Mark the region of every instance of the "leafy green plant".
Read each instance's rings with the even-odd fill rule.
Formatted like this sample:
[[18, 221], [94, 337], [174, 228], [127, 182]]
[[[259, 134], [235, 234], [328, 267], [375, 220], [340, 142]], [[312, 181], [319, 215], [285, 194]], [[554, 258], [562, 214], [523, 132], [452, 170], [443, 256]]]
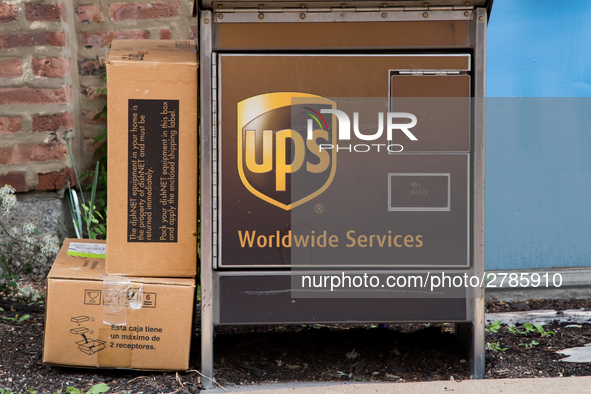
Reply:
[[537, 323], [532, 324], [530, 323], [525, 323], [524, 325], [523, 323], [523, 328], [529, 333], [536, 333], [540, 334], [541, 337], [549, 337], [555, 334], [553, 331], [546, 331], [541, 324]]
[[19, 317], [19, 315], [17, 314], [13, 317], [3, 317], [3, 319], [14, 322], [19, 323], [20, 323], [30, 318], [30, 315], [27, 314]]
[[5, 256], [0, 256], [0, 266], [2, 266], [2, 274], [0, 274], [0, 279], [2, 280], [0, 283], [0, 295], [11, 298], [15, 296], [18, 292], [18, 282], [20, 278], [11, 271], [10, 264], [12, 260], [10, 258], [7, 262]]
[[[103, 162], [103, 158], [106, 159], [104, 155], [97, 163], [94, 170], [89, 170], [84, 176], [85, 178], [94, 179], [91, 185], [87, 186], [87, 190], [94, 191], [95, 193], [94, 206], [92, 222], [94, 231], [97, 235], [97, 238], [106, 238], [106, 231], [107, 191], [107, 168], [106, 161]], [[89, 214], [89, 206], [83, 206], [86, 215]], [[101, 146], [106, 149], [106, 144]], [[96, 142], [99, 137], [94, 141]]]
[[549, 337], [554, 335], [556, 334], [552, 331], [545, 331], [542, 325], [537, 323], [534, 323], [534, 326], [537, 330], [539, 334], [543, 337]]
[[[82, 238], [86, 235], [89, 239], [106, 238], [107, 184], [107, 145], [103, 144], [95, 151], [94, 156], [97, 161], [94, 170], [87, 171], [83, 176], [84, 179], [92, 179], [91, 185], [87, 186], [86, 190], [91, 192], [90, 201], [86, 202], [77, 169], [76, 168], [68, 138], [64, 136], [74, 171], [78, 188], [78, 192], [68, 184], [68, 190], [70, 205], [70, 210], [77, 238]], [[106, 69], [103, 62], [97, 57], [95, 61], [97, 63], [101, 78], [106, 81]], [[107, 136], [107, 130], [105, 127], [97, 136], [92, 145], [96, 145], [106, 140]], [[107, 118], [107, 104], [95, 115], [93, 119]], [[93, 90], [93, 94], [107, 94], [107, 88], [98, 88]]]
[[[103, 382], [92, 387], [85, 393], [73, 387], [68, 387], [66, 390], [67, 393], [72, 394], [95, 394], [104, 393], [108, 391], [109, 389], [108, 385], [104, 384]], [[0, 389], [0, 394], [18, 394], [8, 389]], [[29, 394], [37, 394], [37, 391], [32, 389], [28, 389]], [[62, 390], [61, 389], [53, 394], [61, 394]], [[19, 394], [23, 394], [19, 390]]]
[[508, 328], [509, 332], [516, 335], [525, 335], [528, 333], [525, 331], [521, 331], [515, 326], [511, 326], [509, 327]]
[[498, 332], [501, 326], [501, 322], [500, 321], [496, 321], [494, 322], [489, 324], [487, 328], [485, 328], [485, 332], [489, 332], [496, 333]]
[[[100, 219], [100, 224], [96, 223], [100, 231], [99, 235], [104, 238], [106, 235], [106, 226], [107, 196], [107, 144], [105, 143], [107, 138], [107, 128], [103, 128], [99, 134], [94, 139], [93, 145], [102, 144], [95, 150], [94, 157], [99, 163], [97, 170], [92, 171], [88, 171], [85, 176], [89, 178], [94, 178], [98, 169], [97, 186], [97, 198], [95, 210], [96, 214]], [[95, 61], [99, 66], [100, 76], [106, 83], [107, 77], [105, 64], [97, 57]], [[101, 110], [95, 114], [93, 120], [102, 119], [107, 119], [107, 104], [105, 104]], [[94, 94], [100, 94], [107, 95], [107, 87], [94, 89]]]
[[[5, 389], [0, 389], [0, 394], [16, 394], [18, 393], [14, 392], [13, 392], [9, 389], [3, 390]], [[37, 391], [33, 390], [34, 389], [29, 389], [29, 394], [37, 394]], [[19, 391], [19, 393], [18, 394], [22, 394], [23, 393]], [[58, 393], [55, 394], [59, 394], [59, 391]]]
[[[91, 190], [91, 203], [82, 206], [85, 211], [85, 221], [88, 227], [89, 238], [94, 239], [99, 238], [106, 238], [106, 166], [101, 170], [101, 165], [100, 161], [96, 163], [94, 173], [90, 174], [93, 178], [93, 182], [90, 186]], [[98, 190], [100, 185], [98, 180], [104, 178], [104, 188]]]
[[[99, 162], [96, 163], [93, 181], [91, 187], [91, 197], [89, 203], [86, 203], [80, 180], [73, 157], [68, 138], [64, 135], [65, 140], [76, 179], [76, 183], [78, 187], [79, 193], [71, 187], [69, 181], [67, 182], [70, 206], [70, 211], [77, 238], [84, 238], [84, 233], [83, 220], [86, 226], [86, 235], [91, 239], [96, 239], [98, 232], [93, 224], [98, 224], [101, 217], [96, 218], [95, 207], [96, 192], [98, 180]], [[101, 227], [97, 230], [101, 232]]]
[[108, 391], [109, 390], [109, 386], [107, 384], [101, 383], [93, 386], [85, 393], [73, 387], [68, 387], [66, 391], [69, 394], [95, 394], [104, 393]]
[[519, 346], [523, 346], [527, 349], [529, 349], [535, 346], [538, 346], [539, 344], [539, 342], [533, 340], [529, 343], [520, 343]]
[[503, 348], [501, 346], [499, 342], [494, 342], [496, 343], [487, 343], [486, 347], [487, 349], [495, 352], [499, 352], [499, 351], [503, 352], [507, 350], [508, 349], [507, 347]]
[[19, 278], [14, 269], [19, 267], [24, 268], [32, 265], [38, 265], [48, 270], [46, 263], [56, 255], [59, 251], [59, 242], [57, 237], [50, 234], [41, 234], [34, 224], [30, 223], [23, 224], [21, 229], [14, 227], [10, 230], [6, 228], [2, 218], [8, 215], [13, 208], [18, 204], [15, 194], [15, 189], [8, 185], [6, 185], [0, 188], [0, 226], [7, 236], [8, 240], [0, 244], [0, 295], [8, 297], [13, 297], [19, 292], [18, 285]]
[[546, 331], [541, 324], [537, 323], [524, 323], [522, 327], [523, 327], [524, 331], [519, 330], [516, 326], [512, 326], [507, 329], [513, 334], [518, 335], [538, 334], [542, 337], [549, 337], [555, 334], [553, 331]]
[[30, 287], [19, 287], [18, 291], [15, 298], [19, 301], [25, 303], [29, 305], [38, 304], [43, 304], [45, 297], [45, 293]]

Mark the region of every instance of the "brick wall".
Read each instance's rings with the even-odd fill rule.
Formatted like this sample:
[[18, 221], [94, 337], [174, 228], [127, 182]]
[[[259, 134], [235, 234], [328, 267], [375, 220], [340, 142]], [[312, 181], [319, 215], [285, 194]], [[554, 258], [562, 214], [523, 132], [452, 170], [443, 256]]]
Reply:
[[67, 168], [71, 167], [62, 133], [73, 130], [73, 121], [71, 87], [71, 74], [64, 4], [57, 1], [33, 2], [15, 2], [7, 1], [0, 4], [0, 186], [8, 182], [19, 191], [37, 190], [55, 190], [62, 187], [67, 175]]
[[91, 166], [96, 148], [93, 144], [94, 138], [107, 126], [104, 119], [95, 120], [94, 116], [106, 104], [106, 96], [94, 91], [106, 85], [100, 77], [100, 61], [104, 60], [107, 48], [114, 38], [155, 39], [195, 39], [197, 19], [192, 17], [193, 0], [131, 2], [118, 0], [12, 1], [0, 2], [0, 185], [11, 184], [20, 192], [35, 190], [58, 190], [64, 187], [68, 178], [73, 182], [71, 161], [66, 148], [64, 136], [70, 140], [76, 164], [81, 171]]

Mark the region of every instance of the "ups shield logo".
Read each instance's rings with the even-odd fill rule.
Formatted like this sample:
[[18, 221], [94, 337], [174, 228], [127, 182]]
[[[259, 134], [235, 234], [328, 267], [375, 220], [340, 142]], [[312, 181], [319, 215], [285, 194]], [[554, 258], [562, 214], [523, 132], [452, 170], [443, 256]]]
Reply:
[[336, 144], [337, 135], [335, 115], [321, 114], [321, 109], [336, 109], [336, 103], [323, 97], [303, 93], [279, 92], [255, 96], [239, 102], [237, 108], [238, 130], [238, 169], [241, 180], [249, 191], [263, 200], [285, 210], [289, 210], [303, 204], [317, 196], [327, 189], [334, 177], [336, 170], [336, 150], [321, 150], [319, 144]]

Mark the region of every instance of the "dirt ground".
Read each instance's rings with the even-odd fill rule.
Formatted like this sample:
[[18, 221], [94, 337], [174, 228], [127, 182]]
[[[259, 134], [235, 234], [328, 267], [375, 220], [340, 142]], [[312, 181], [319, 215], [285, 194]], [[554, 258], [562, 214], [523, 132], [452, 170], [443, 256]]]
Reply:
[[[359, 381], [388, 381], [392, 382], [470, 379], [469, 366], [466, 355], [459, 347], [453, 324], [391, 324], [386, 328], [375, 325], [305, 325], [216, 327], [214, 348], [216, 378], [222, 386], [246, 385], [265, 382], [354, 380]], [[163, 392], [190, 393], [200, 392], [200, 378], [198, 372], [168, 373], [63, 368], [41, 364], [44, 321], [44, 305], [0, 301], [4, 312], [0, 312], [0, 388], [26, 392], [30, 389], [45, 392], [65, 391], [68, 386], [84, 389], [103, 382], [110, 386], [110, 393], [125, 392], [150, 394]], [[486, 332], [486, 343], [497, 344], [506, 351], [486, 351], [486, 378], [581, 376], [591, 375], [591, 363], [568, 363], [556, 361], [563, 357], [554, 352], [560, 349], [591, 343], [591, 323], [585, 323], [575, 327], [557, 324], [545, 326], [546, 330], [554, 331], [555, 335], [545, 338], [537, 334], [526, 336], [510, 333], [507, 327], [502, 327], [498, 333]], [[512, 303], [487, 302], [487, 312], [496, 312], [535, 309], [591, 309], [591, 299], [574, 301], [554, 300], [533, 300]], [[197, 323], [193, 340], [191, 369], [199, 370], [199, 328]], [[31, 317], [19, 323], [4, 319], [28, 313]]]

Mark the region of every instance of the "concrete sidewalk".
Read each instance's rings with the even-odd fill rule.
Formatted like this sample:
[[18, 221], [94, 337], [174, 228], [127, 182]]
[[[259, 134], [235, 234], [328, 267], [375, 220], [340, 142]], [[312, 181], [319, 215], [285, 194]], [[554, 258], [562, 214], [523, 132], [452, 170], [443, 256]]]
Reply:
[[[441, 393], [468, 394], [517, 393], [519, 394], [534, 393], [586, 394], [591, 392], [591, 376], [586, 377], [538, 378], [469, 380], [459, 381], [444, 381], [405, 383], [366, 383], [350, 382], [344, 383], [332, 382], [275, 384], [232, 387], [224, 387], [230, 392], [245, 392], [249, 394], [378, 394], [386, 393], [419, 394]], [[207, 394], [225, 393], [220, 388], [203, 391]]]

